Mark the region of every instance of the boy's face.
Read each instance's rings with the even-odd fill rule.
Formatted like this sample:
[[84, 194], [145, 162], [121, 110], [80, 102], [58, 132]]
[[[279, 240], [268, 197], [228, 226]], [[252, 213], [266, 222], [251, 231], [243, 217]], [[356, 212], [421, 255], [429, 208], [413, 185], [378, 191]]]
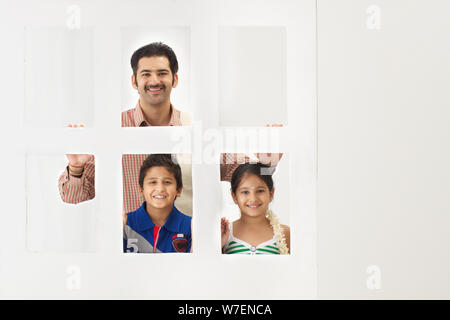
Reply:
[[147, 210], [152, 208], [159, 209], [165, 209], [169, 207], [172, 208], [176, 197], [181, 195], [182, 188], [177, 189], [177, 184], [174, 175], [165, 167], [151, 167], [146, 174], [143, 183], [143, 187], [139, 187], [140, 192], [143, 196], [147, 204]]

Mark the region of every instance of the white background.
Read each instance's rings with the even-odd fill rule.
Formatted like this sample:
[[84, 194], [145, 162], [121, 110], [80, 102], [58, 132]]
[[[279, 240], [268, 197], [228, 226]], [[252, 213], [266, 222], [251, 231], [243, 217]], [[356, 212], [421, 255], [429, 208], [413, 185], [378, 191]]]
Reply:
[[[448, 34], [450, 5], [444, 0], [363, 0], [323, 0], [313, 1], [300, 1], [173, 1], [165, 4], [146, 1], [81, 1], [77, 2], [83, 9], [83, 25], [93, 30], [94, 48], [94, 111], [95, 127], [74, 133], [64, 129], [24, 129], [24, 26], [65, 27], [67, 1], [14, 1], [2, 2], [0, 34], [7, 49], [2, 51], [0, 84], [3, 101], [2, 147], [8, 156], [2, 158], [2, 224], [0, 259], [1, 297], [42, 298], [300, 298], [450, 298], [449, 211], [449, 104], [448, 87], [450, 71]], [[120, 212], [121, 154], [144, 143], [162, 152], [170, 148], [164, 138], [170, 136], [172, 131], [150, 128], [144, 132], [121, 131], [118, 115], [122, 109], [122, 64], [121, 27], [138, 25], [190, 26], [190, 105], [195, 119], [202, 120], [202, 129], [220, 126], [218, 93], [218, 26], [286, 26], [287, 82], [286, 89], [289, 126], [282, 129], [282, 151], [290, 153], [290, 224], [293, 231], [293, 256], [251, 260], [241, 257], [230, 258], [219, 254], [219, 230], [211, 232], [219, 221], [220, 186], [217, 165], [194, 165], [195, 250], [193, 255], [124, 256], [120, 254], [121, 240]], [[69, 152], [97, 152], [97, 252], [88, 254], [34, 253], [26, 251], [26, 154], [62, 154]], [[170, 279], [176, 263], [183, 263], [183, 270], [191, 276], [167, 289], [156, 279], [161, 290], [155, 295], [146, 279], [149, 273], [162, 275], [160, 279]], [[67, 290], [67, 266], [78, 265], [81, 273], [81, 290]], [[368, 7], [376, 4], [381, 10], [380, 29], [367, 29]], [[374, 265], [380, 269], [380, 288], [369, 290], [367, 268]], [[195, 132], [198, 124], [192, 128], [176, 128], [177, 133]], [[193, 156], [201, 150], [200, 143], [193, 141]], [[158, 136], [150, 144], [147, 134]], [[155, 11], [171, 14], [151, 15]], [[267, 281], [254, 281], [262, 276]]]
[[[231, 298], [237, 299], [316, 298], [315, 205], [316, 154], [315, 145], [315, 1], [286, 1], [274, 3], [267, 1], [174, 1], [162, 3], [158, 1], [49, 1], [6, 1], [1, 11], [2, 28], [0, 34], [9, 49], [2, 52], [0, 84], [5, 105], [2, 147], [10, 156], [1, 159], [5, 171], [2, 186], [2, 222], [6, 227], [1, 235], [0, 266], [0, 295], [6, 298], [132, 298], [162, 299]], [[225, 129], [220, 129], [219, 66], [219, 31], [221, 26], [282, 27], [286, 29], [286, 90], [285, 97], [289, 119], [297, 124], [276, 129], [265, 129], [275, 143], [262, 150], [253, 144], [251, 152], [289, 152], [289, 222], [292, 232], [291, 246], [293, 255], [283, 257], [231, 257], [220, 254], [220, 231], [221, 187], [218, 164], [194, 162], [207, 152], [208, 140], [205, 134], [215, 132], [224, 135]], [[121, 201], [121, 154], [151, 150], [158, 153], [172, 152], [181, 137], [192, 136], [194, 200], [194, 253], [189, 255], [122, 255]], [[65, 123], [34, 126], [24, 121], [26, 112], [33, 106], [26, 89], [35, 85], [27, 80], [25, 30], [40, 28], [66, 28], [67, 7], [75, 3], [81, 8], [81, 26], [92, 38], [91, 74], [93, 85], [93, 108], [86, 109], [93, 124], [82, 130], [63, 128]], [[127, 93], [123, 89], [131, 74], [124, 75], [124, 51], [123, 38], [126, 28], [163, 30], [161, 29], [189, 26], [189, 43], [181, 49], [186, 50], [185, 63], [189, 77], [188, 104], [179, 103], [189, 107], [194, 119], [192, 128], [120, 128], [120, 116]], [[95, 251], [82, 253], [46, 251], [34, 252], [27, 249], [27, 241], [37, 239], [36, 247], [49, 242], [44, 234], [40, 239], [37, 229], [27, 235], [27, 216], [48, 218], [59, 210], [46, 213], [43, 208], [27, 207], [27, 188], [39, 185], [39, 165], [29, 164], [41, 156], [58, 158], [48, 162], [56, 184], [60, 170], [58, 156], [66, 153], [92, 153], [96, 155], [96, 199], [83, 205], [96, 216], [83, 221], [87, 228], [92, 228], [90, 219], [95, 220]], [[50, 96], [54, 88], [65, 88], [63, 99], [71, 99], [67, 86], [80, 76], [74, 71], [66, 73], [46, 59], [41, 62], [56, 70], [57, 75], [42, 82]], [[231, 139], [223, 142], [220, 152], [242, 152]], [[239, 129], [228, 129], [227, 134], [235, 138], [241, 136]], [[174, 275], [179, 273], [180, 264], [185, 275], [181, 282]], [[80, 279], [78, 287], [68, 286], [74, 278]], [[86, 60], [75, 60], [75, 67], [80, 67]], [[71, 54], [63, 44], [62, 54]], [[160, 288], [156, 294], [154, 287]]]
[[[448, 14], [450, 7], [449, 1], [436, 0], [386, 1], [318, 0], [318, 243], [318, 290], [322, 297], [390, 299], [395, 298], [450, 298], [450, 235], [449, 231], [450, 219], [450, 153], [448, 148], [450, 139], [450, 97], [447, 90], [450, 79], [450, 44], [447, 40], [450, 29]], [[366, 284], [369, 274], [365, 272], [370, 265], [378, 266], [381, 273], [380, 290], [369, 290]], [[367, 29], [367, 20], [372, 25], [367, 9], [376, 4], [380, 10], [380, 29]]]

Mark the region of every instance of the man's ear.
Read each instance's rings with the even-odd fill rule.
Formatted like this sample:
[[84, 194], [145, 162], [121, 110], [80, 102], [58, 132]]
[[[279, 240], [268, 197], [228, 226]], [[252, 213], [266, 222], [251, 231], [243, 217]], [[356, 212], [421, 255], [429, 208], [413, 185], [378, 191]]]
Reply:
[[173, 76], [172, 87], [175, 88], [176, 88], [176, 87], [178, 83], [178, 74], [176, 74]]
[[234, 192], [231, 191], [231, 193], [233, 200], [235, 204], [238, 204], [237, 198]]
[[143, 196], [143, 189], [139, 184], [139, 192], [140, 196]]
[[137, 90], [137, 86], [136, 77], [134, 74], [131, 76], [131, 80], [133, 88]]

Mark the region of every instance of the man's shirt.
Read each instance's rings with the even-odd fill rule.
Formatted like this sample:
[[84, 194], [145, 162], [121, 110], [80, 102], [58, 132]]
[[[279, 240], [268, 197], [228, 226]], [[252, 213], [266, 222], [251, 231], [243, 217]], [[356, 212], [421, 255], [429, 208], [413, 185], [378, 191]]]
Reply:
[[140, 208], [133, 212], [127, 214], [127, 222], [124, 228], [123, 251], [129, 253], [157, 253], [180, 252], [189, 253], [191, 248], [191, 217], [185, 215], [179, 211], [174, 205], [172, 210], [163, 226], [159, 227], [153, 223], [146, 210], [146, 202], [144, 202]]

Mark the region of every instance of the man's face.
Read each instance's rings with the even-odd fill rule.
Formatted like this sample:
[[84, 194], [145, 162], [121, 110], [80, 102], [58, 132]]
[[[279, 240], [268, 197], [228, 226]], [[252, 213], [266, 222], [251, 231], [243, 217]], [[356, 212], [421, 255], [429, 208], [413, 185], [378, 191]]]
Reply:
[[134, 88], [138, 90], [141, 99], [151, 105], [160, 105], [170, 101], [171, 90], [177, 86], [178, 78], [177, 74], [173, 75], [170, 69], [170, 66], [168, 58], [164, 56], [153, 56], [151, 57], [144, 57], [139, 60], [136, 76], [132, 75], [132, 84]]

